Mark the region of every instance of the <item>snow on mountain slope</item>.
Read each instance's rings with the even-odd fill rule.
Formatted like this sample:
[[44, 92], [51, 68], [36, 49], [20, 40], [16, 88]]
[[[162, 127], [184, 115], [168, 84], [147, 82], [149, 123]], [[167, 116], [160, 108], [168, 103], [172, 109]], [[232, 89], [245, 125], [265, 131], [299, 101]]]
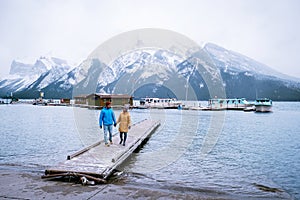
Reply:
[[66, 73], [62, 76], [54, 81], [53, 80], [51, 84], [48, 84], [48, 87], [52, 87], [52, 84], [60, 88], [58, 89], [68, 90], [72, 88], [72, 87], [80, 82], [86, 77], [88, 72], [84, 69], [88, 69], [87, 68], [86, 66], [91, 65], [91, 60], [86, 59], [88, 60], [83, 61], [79, 66], [74, 68], [67, 73]]
[[235, 72], [239, 73], [240, 72], [247, 72], [247, 75], [251, 76], [252, 75], [256, 74], [262, 76], [262, 75], [267, 76], [273, 76], [282, 79], [290, 80], [299, 81], [300, 79], [283, 74], [273, 69], [246, 56], [240, 54], [233, 51], [231, 51], [219, 46], [211, 43], [206, 43], [205, 47], [204, 45], [204, 50], [214, 59], [216, 66], [225, 72], [235, 73]]
[[135, 74], [138, 70], [142, 72], [136, 81], [146, 79], [154, 75], [158, 76], [162, 82], [156, 84], [162, 84], [164, 80], [171, 78], [170, 75], [171, 72], [177, 71], [176, 67], [179, 63], [183, 61], [182, 59], [171, 52], [149, 48], [149, 49], [138, 50], [130, 52], [125, 55], [123, 55], [118, 58], [109, 66], [102, 72], [101, 77], [98, 82], [98, 88], [102, 88], [106, 86], [112, 82], [119, 79], [122, 74], [126, 73]]
[[70, 70], [70, 66], [67, 65], [57, 66], [58, 65], [54, 66], [46, 73], [49, 73], [45, 77], [40, 83], [38, 86], [39, 89], [41, 89], [47, 86], [53, 82], [57, 80], [63, 76]]
[[[34, 86], [38, 89], [44, 88], [52, 82], [58, 79], [64, 75], [72, 69], [67, 63], [67, 62], [61, 59], [52, 57], [47, 57], [43, 56], [36, 60], [35, 64], [26, 64], [19, 61], [14, 60], [11, 65], [10, 74], [4, 80], [0, 81], [0, 90], [6, 90], [1, 93], [8, 92], [18, 92]], [[39, 84], [33, 84], [39, 79]], [[42, 75], [44, 79], [40, 80], [40, 78]]]

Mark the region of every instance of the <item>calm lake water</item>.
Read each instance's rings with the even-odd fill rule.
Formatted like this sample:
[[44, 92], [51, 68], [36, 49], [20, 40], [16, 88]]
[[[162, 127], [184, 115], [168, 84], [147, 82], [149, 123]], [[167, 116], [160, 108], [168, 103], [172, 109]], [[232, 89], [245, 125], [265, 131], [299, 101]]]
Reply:
[[[213, 112], [209, 111], [165, 110], [134, 110], [130, 111], [134, 123], [147, 118], [157, 119], [161, 121], [161, 126], [149, 139], [147, 143], [126, 162], [119, 170], [124, 172], [119, 178], [118, 185], [139, 188], [152, 188], [157, 191], [170, 190], [174, 192], [176, 198], [176, 192], [198, 195], [204, 197], [223, 197], [227, 199], [300, 199], [300, 102], [273, 102], [273, 113], [261, 113], [237, 111], [223, 111]], [[55, 165], [59, 162], [65, 160], [67, 156], [76, 151], [103, 138], [102, 132], [98, 126], [99, 111], [81, 108], [22, 105], [0, 105], [0, 169], [25, 170], [43, 172], [47, 167]], [[271, 188], [277, 192], [264, 191]], [[121, 112], [115, 109], [116, 117]]]

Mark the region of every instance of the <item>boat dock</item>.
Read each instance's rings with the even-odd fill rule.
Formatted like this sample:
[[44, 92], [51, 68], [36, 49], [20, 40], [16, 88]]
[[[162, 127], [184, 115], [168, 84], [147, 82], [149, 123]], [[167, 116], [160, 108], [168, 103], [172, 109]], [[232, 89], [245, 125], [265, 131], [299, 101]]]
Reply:
[[113, 144], [108, 147], [104, 145], [104, 141], [102, 140], [75, 153], [67, 156], [67, 160], [60, 163], [56, 166], [45, 170], [45, 174], [41, 177], [45, 178], [73, 177], [77, 178], [83, 182], [84, 180], [88, 180], [92, 181], [96, 183], [106, 183], [107, 179], [113, 173], [115, 169], [123, 163], [132, 153], [135, 150], [141, 145], [143, 141], [147, 138], [159, 127], [160, 123], [159, 121], [147, 120], [143, 120], [133, 125], [129, 131], [126, 142], [126, 146], [119, 144], [120, 139], [118, 134], [113, 135]]

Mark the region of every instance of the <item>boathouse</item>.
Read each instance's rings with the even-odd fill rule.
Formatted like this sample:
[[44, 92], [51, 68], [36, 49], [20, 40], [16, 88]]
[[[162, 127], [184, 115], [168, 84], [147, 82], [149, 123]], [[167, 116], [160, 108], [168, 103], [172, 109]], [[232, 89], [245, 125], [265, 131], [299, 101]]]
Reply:
[[91, 93], [93, 94], [85, 95], [81, 95], [74, 97], [75, 101], [75, 104], [92, 106], [103, 107], [104, 107], [106, 102], [111, 102], [113, 106], [121, 106], [128, 105], [132, 106], [133, 104], [133, 97], [129, 95], [123, 94], [109, 94]]
[[83, 95], [85, 94], [74, 97], [75, 103], [75, 104], [80, 105], [87, 105], [88, 103], [86, 100], [88, 95]]

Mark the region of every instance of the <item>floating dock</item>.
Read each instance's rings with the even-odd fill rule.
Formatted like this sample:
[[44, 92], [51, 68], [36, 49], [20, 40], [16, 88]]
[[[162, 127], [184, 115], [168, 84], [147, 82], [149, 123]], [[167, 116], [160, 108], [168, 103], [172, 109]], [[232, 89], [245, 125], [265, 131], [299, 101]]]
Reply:
[[109, 176], [113, 173], [115, 169], [123, 163], [132, 153], [136, 149], [141, 145], [143, 141], [147, 138], [157, 129], [160, 124], [159, 121], [148, 120], [144, 120], [132, 126], [128, 133], [125, 147], [119, 143], [120, 139], [118, 134], [113, 135], [113, 144], [108, 147], [105, 145], [103, 140], [100, 141], [73, 154], [67, 156], [67, 160], [61, 163], [54, 167], [45, 170], [45, 175], [42, 176], [42, 178], [73, 177], [77, 178], [94, 181], [96, 183], [106, 183]]

